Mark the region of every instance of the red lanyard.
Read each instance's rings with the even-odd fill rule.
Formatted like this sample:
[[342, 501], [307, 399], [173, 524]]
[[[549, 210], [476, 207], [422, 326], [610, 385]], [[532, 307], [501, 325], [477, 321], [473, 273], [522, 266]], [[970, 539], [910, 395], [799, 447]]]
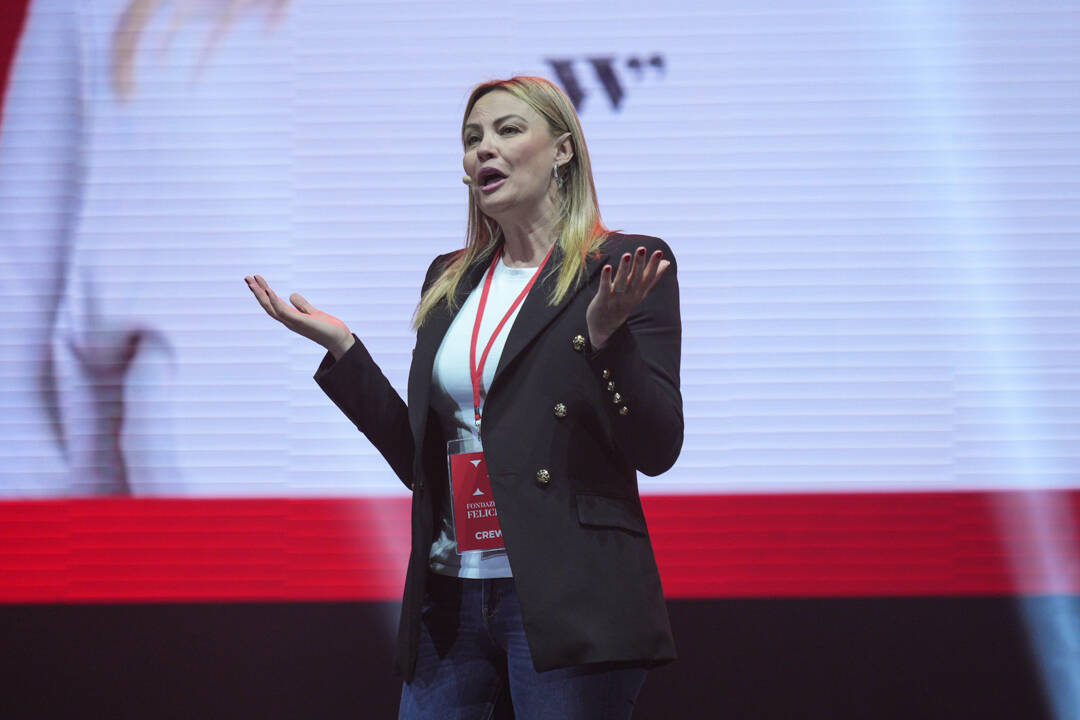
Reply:
[[478, 306], [470, 343], [470, 371], [473, 393], [475, 418], [478, 428], [481, 420], [481, 399], [480, 390], [484, 365], [495, 340], [507, 321], [535, 283], [555, 247], [554, 244], [532, 277], [511, 305], [491, 335], [477, 365], [476, 354], [479, 332], [496, 265], [501, 260], [502, 248], [497, 251], [487, 273]]

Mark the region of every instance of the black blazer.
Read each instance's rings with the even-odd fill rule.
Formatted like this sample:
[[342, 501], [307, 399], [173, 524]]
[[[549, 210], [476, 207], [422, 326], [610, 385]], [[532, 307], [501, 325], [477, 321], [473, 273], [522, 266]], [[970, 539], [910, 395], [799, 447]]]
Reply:
[[[547, 302], [556, 278], [546, 269], [525, 300], [511, 328], [486, 398], [481, 435], [493, 492], [534, 665], [538, 671], [595, 662], [634, 662], [652, 666], [675, 658], [675, 652], [658, 572], [639, 498], [635, 470], [654, 476], [673, 466], [683, 440], [682, 402], [679, 387], [681, 332], [675, 258], [662, 239], [613, 233], [587, 265], [587, 281], [554, 307]], [[482, 278], [489, 262], [476, 263], [460, 284], [454, 313], [444, 306], [433, 311], [418, 332], [409, 378], [407, 407], [359, 341], [335, 363], [328, 353], [314, 376], [321, 388], [380, 451], [403, 482], [412, 489], [412, 544], [400, 620], [396, 668], [409, 681], [413, 675], [431, 543], [437, 532], [438, 508], [448, 495], [446, 445], [438, 419], [428, 403], [434, 357], [457, 309]], [[601, 268], [642, 245], [651, 253], [660, 248], [672, 265], [629, 319], [599, 352], [589, 348], [585, 309], [598, 288]], [[425, 290], [441, 272], [453, 254], [437, 257], [426, 274]], [[556, 246], [553, 267], [561, 260], [561, 250]]]

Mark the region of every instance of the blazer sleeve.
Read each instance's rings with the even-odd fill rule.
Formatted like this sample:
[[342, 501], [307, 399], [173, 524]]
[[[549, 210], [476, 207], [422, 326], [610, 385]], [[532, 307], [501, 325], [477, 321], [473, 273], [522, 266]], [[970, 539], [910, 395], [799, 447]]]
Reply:
[[[326, 353], [314, 376], [315, 381], [334, 403], [371, 442], [387, 461], [402, 482], [412, 490], [413, 484], [414, 441], [409, 421], [407, 405], [387, 379], [360, 340], [354, 334], [355, 344], [335, 362], [331, 353]], [[423, 288], [427, 288], [437, 275], [441, 258], [437, 258], [428, 269]]]
[[591, 350], [588, 357], [598, 381], [611, 391], [605, 394], [612, 402], [605, 403], [617, 446], [636, 469], [649, 476], [661, 474], [673, 465], [682, 448], [684, 424], [679, 378], [681, 355], [681, 324], [676, 260], [669, 246], [661, 239], [638, 236], [626, 238], [623, 251], [633, 252], [638, 246], [645, 245], [649, 255], [659, 248], [671, 265], [626, 322], [616, 330], [600, 350]]

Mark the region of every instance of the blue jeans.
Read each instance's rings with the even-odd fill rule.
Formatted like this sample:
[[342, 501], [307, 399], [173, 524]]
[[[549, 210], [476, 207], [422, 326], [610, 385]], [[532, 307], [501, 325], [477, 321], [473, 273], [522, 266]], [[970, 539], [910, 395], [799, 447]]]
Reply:
[[422, 611], [423, 619], [414, 680], [403, 685], [399, 720], [486, 720], [492, 716], [497, 696], [505, 693], [507, 682], [516, 720], [625, 720], [631, 717], [633, 705], [646, 676], [645, 668], [607, 665], [587, 665], [540, 672], [535, 671], [523, 627], [513, 579], [468, 580], [430, 574]]

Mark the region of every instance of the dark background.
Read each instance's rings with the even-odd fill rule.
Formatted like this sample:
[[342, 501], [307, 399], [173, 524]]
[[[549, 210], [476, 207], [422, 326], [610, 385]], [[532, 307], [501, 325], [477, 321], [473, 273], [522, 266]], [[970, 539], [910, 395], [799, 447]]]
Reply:
[[[5, 662], [0, 700], [0, 718], [395, 718], [401, 681], [391, 673], [392, 645], [386, 619], [396, 616], [396, 605], [387, 603], [12, 605], [0, 607], [0, 634]], [[638, 701], [635, 719], [673, 718], [1050, 718], [1017, 598], [763, 599], [677, 600], [668, 602], [681, 659], [650, 673]], [[1080, 597], [1068, 601], [1080, 610]]]

